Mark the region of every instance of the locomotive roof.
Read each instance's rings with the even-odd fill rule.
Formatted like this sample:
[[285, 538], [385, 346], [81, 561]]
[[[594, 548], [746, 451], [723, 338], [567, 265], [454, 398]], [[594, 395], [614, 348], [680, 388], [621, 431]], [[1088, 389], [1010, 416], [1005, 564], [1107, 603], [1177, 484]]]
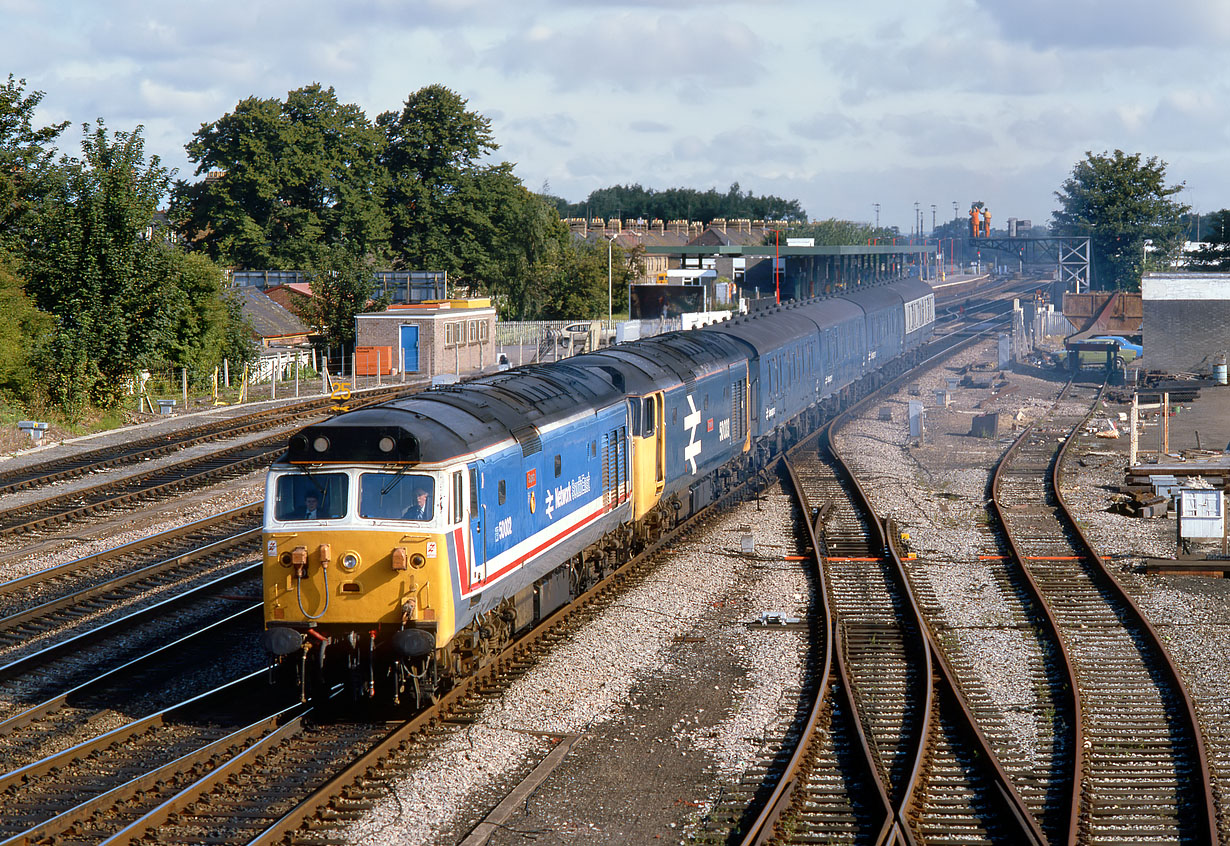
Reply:
[[576, 415], [579, 410], [597, 408], [622, 399], [622, 391], [616, 390], [608, 374], [564, 362], [548, 365], [534, 365], [428, 391], [340, 415], [305, 428], [291, 438], [286, 459], [293, 463], [383, 462], [436, 463], [450, 460], [516, 438], [526, 455], [540, 450], [538, 429]]
[[632, 395], [642, 395], [666, 387], [675, 382], [686, 383], [709, 373], [727, 369], [732, 364], [742, 359], [744, 353], [728, 339], [694, 332], [673, 332], [601, 350], [569, 359], [581, 366], [596, 367], [610, 370], [616, 379], [616, 385]]

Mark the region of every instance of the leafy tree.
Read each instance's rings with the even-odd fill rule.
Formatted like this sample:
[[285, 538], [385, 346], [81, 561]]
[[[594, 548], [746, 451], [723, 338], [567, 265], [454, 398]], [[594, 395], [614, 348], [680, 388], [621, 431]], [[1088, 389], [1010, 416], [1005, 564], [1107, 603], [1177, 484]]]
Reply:
[[251, 329], [238, 302], [232, 302], [223, 293], [223, 271], [204, 255], [185, 253], [163, 243], [153, 256], [153, 272], [162, 280], [171, 316], [172, 331], [158, 352], [162, 361], [171, 366], [188, 368], [203, 383], [224, 358], [236, 366], [248, 363], [255, 357]]
[[343, 246], [356, 253], [382, 254], [387, 242], [387, 222], [380, 205], [383, 175], [379, 162], [383, 137], [358, 106], [339, 103], [333, 89], [312, 84], [288, 93], [286, 100], [250, 98], [240, 101], [233, 112], [201, 127], [186, 148], [202, 181], [176, 184], [172, 209], [181, 230], [192, 243], [223, 264], [262, 269], [300, 269], [314, 262], [322, 249]]
[[322, 253], [308, 272], [308, 278], [313, 297], [302, 306], [301, 315], [329, 346], [353, 347], [355, 340], [355, 316], [366, 311], [382, 311], [388, 307], [387, 297], [372, 298], [377, 283], [371, 268], [363, 258], [343, 248], [335, 248]]
[[1224, 209], [1213, 213], [1201, 222], [1201, 234], [1203, 246], [1189, 256], [1189, 264], [1194, 269], [1214, 271], [1230, 271], [1230, 210]]
[[[599, 319], [607, 316], [609, 290], [614, 290], [618, 309], [622, 311], [623, 293], [630, 279], [629, 264], [622, 249], [614, 245], [608, 261], [608, 245], [605, 240], [596, 243], [569, 239], [561, 249], [553, 250], [534, 265], [531, 273], [534, 296], [526, 301], [531, 310], [521, 316], [528, 319], [575, 319], [581, 317]], [[610, 282], [612, 288], [608, 290], [608, 269], [611, 273]]]
[[[877, 229], [871, 224], [830, 218], [826, 220], [803, 224], [791, 225], [778, 236], [779, 242], [784, 246], [786, 238], [814, 238], [816, 246], [864, 245], [878, 241], [882, 243], [890, 243], [892, 239], [900, 237], [895, 230], [884, 228]], [[770, 245], [774, 243], [774, 234], [771, 232], [766, 235], [765, 243]]]
[[33, 364], [33, 349], [45, 340], [54, 326], [53, 318], [35, 307], [25, 290], [9, 259], [0, 253], [0, 313], [6, 317], [0, 324], [0, 392], [13, 399], [28, 400], [36, 382]]
[[385, 146], [381, 160], [389, 175], [385, 206], [390, 221], [392, 251], [399, 266], [429, 269], [444, 269], [464, 282], [476, 281], [487, 271], [483, 263], [496, 234], [489, 218], [474, 206], [487, 182], [510, 173], [510, 165], [497, 166], [494, 170], [478, 164], [481, 157], [498, 149], [492, 137], [489, 119], [466, 109], [467, 100], [442, 85], [430, 85], [408, 96], [400, 112], [384, 112], [375, 121], [385, 135]]
[[1074, 166], [1072, 174], [1055, 195], [1061, 207], [1052, 214], [1052, 229], [1058, 235], [1088, 235], [1091, 240], [1092, 286], [1104, 290], [1138, 290], [1145, 264], [1144, 241], [1151, 238], [1157, 257], [1164, 259], [1179, 250], [1184, 227], [1182, 217], [1190, 210], [1188, 206], [1172, 199], [1184, 186], [1166, 186], [1165, 181], [1165, 163], [1154, 157], [1143, 160], [1140, 154], [1128, 155], [1116, 149], [1113, 154], [1087, 152], [1085, 159]]
[[584, 201], [574, 204], [562, 204], [555, 198], [560, 217], [605, 218], [638, 217], [663, 220], [684, 219], [708, 222], [716, 218], [735, 219], [742, 218], [784, 220], [803, 223], [808, 217], [796, 200], [789, 200], [769, 195], [759, 197], [741, 190], [737, 181], [723, 194], [712, 188], [704, 192], [688, 188], [673, 188], [662, 191], [644, 188], [638, 184], [626, 186], [620, 185], [594, 190]]
[[81, 159], [64, 158], [59, 165], [62, 176], [55, 193], [47, 197], [28, 264], [31, 291], [39, 308], [56, 316], [56, 337], [42, 350], [50, 397], [72, 418], [91, 402], [106, 406], [116, 402], [121, 382], [135, 369], [149, 364], [174, 335], [175, 305], [158, 273], [160, 245], [147, 238], [157, 202], [166, 191], [171, 176], [155, 156], [146, 161], [141, 130], [110, 134], [101, 121], [93, 128], [85, 124]]
[[42, 92], [25, 93], [25, 80], [17, 80], [10, 74], [6, 84], [0, 87], [0, 249], [20, 250], [28, 240], [34, 214], [48, 187], [45, 183], [53, 171], [54, 141], [68, 125], [68, 121], [43, 128], [34, 128], [33, 113], [44, 96]]

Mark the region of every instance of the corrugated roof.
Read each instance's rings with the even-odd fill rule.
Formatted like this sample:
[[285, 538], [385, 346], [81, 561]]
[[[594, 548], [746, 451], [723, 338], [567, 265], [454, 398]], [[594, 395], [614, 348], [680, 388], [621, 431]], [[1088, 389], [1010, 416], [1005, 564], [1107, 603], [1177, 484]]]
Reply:
[[300, 334], [308, 334], [311, 330], [300, 318], [271, 299], [262, 292], [248, 288], [232, 289], [231, 294], [237, 298], [245, 315], [249, 320], [257, 334], [262, 338], [277, 337]]

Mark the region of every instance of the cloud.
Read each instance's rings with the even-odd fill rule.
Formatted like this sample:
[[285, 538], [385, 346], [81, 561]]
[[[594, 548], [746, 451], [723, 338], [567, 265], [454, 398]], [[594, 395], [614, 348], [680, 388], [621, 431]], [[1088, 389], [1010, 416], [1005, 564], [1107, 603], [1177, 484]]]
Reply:
[[976, 6], [994, 22], [1005, 39], [1024, 42], [1042, 48], [1063, 46], [1083, 51], [1112, 48], [1159, 47], [1169, 48], [1196, 45], [1226, 44], [1230, 39], [1226, 0], [1171, 0], [1163, 6], [1149, 0], [1037, 0], [1029, 3], [1016, 3], [999, 0], [975, 0]]
[[542, 23], [527, 26], [490, 47], [484, 55], [484, 65], [514, 76], [533, 71], [550, 76], [557, 90], [565, 91], [610, 89], [631, 92], [692, 89], [692, 97], [703, 91], [757, 85], [765, 69], [758, 58], [767, 47], [751, 28], [740, 22], [711, 15], [683, 18], [671, 14], [658, 16], [624, 13], [596, 15], [585, 21], [558, 26]]
[[810, 141], [825, 141], [837, 139], [848, 140], [862, 136], [865, 131], [862, 125], [841, 112], [829, 112], [820, 114], [815, 114], [805, 119], [792, 122], [788, 124], [789, 129], [796, 134]]

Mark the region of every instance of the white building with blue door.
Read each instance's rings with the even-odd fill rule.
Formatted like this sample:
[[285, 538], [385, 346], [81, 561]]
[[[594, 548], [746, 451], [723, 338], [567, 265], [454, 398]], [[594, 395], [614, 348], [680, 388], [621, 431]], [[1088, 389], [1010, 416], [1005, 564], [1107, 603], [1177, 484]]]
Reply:
[[356, 315], [356, 351], [380, 349], [381, 372], [429, 378], [446, 374], [463, 375], [481, 371], [496, 363], [495, 329], [496, 311], [488, 298], [427, 301], [422, 303], [390, 306], [386, 311]]

